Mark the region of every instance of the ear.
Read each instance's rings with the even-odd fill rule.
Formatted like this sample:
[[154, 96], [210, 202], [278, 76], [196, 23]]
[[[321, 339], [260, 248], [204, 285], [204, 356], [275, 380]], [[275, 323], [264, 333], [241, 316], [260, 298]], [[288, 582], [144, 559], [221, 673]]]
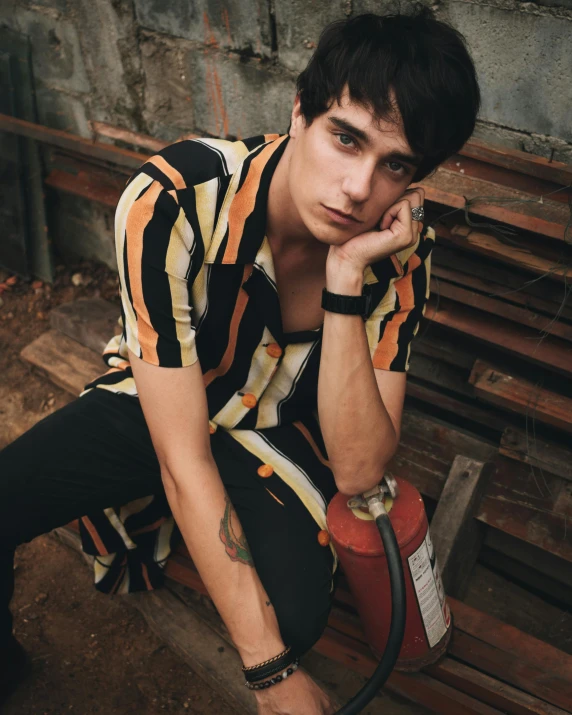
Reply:
[[304, 121], [303, 116], [301, 112], [301, 107], [300, 94], [298, 93], [295, 98], [292, 110], [291, 117], [291, 121], [289, 130], [289, 134], [291, 138], [295, 138], [299, 132], [301, 128]]

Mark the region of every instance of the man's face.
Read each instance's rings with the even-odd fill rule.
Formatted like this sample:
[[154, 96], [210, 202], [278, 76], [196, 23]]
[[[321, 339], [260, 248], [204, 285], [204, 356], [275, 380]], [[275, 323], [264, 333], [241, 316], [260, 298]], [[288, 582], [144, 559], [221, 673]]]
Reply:
[[289, 191], [302, 223], [318, 241], [331, 245], [340, 245], [357, 235], [377, 227], [386, 209], [398, 200], [410, 183], [416, 169], [414, 155], [404, 136], [401, 124], [379, 121], [370, 110], [362, 105], [351, 102], [346, 88], [339, 105], [335, 100], [330, 108], [307, 126], [300, 112], [299, 99], [295, 101], [290, 132], [290, 161], [288, 175]]

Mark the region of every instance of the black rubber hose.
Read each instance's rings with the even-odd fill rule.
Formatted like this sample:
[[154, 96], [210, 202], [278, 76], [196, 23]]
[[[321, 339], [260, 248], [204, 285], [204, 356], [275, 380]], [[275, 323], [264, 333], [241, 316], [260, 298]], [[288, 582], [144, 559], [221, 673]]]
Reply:
[[381, 536], [387, 560], [390, 580], [391, 594], [391, 625], [385, 651], [376, 669], [368, 681], [358, 693], [335, 714], [337, 715], [358, 715], [375, 696], [386, 681], [395, 666], [402, 644], [405, 630], [406, 602], [405, 582], [401, 557], [396, 537], [388, 515], [386, 513], [377, 517], [375, 521]]

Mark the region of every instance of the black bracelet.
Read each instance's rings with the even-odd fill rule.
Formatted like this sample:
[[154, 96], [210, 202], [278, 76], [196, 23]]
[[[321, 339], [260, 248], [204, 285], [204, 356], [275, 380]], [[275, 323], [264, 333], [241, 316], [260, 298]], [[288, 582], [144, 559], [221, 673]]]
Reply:
[[245, 681], [245, 685], [250, 690], [259, 690], [266, 689], [281, 682], [291, 675], [297, 670], [299, 663], [299, 658], [296, 658], [289, 667], [287, 667], [284, 671], [265, 681], [261, 682], [254, 682]]
[[267, 665], [258, 667], [253, 671], [244, 673], [245, 679], [249, 682], [255, 682], [269, 678], [282, 671], [289, 666], [290, 666], [294, 659], [291, 653], [287, 658], [280, 658], [279, 660]]
[[291, 652], [290, 646], [285, 651], [272, 658], [257, 665], [242, 668], [245, 678], [249, 682], [259, 681], [274, 675], [285, 669], [292, 663], [294, 656]]

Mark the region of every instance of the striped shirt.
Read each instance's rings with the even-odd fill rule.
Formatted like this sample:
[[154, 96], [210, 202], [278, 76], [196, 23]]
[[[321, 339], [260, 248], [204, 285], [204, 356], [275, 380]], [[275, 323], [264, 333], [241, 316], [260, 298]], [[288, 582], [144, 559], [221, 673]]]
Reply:
[[[317, 391], [322, 329], [284, 334], [272, 256], [266, 233], [266, 214], [270, 180], [289, 139], [287, 135], [265, 135], [239, 141], [200, 139], [177, 142], [147, 160], [129, 180], [116, 210], [115, 229], [121, 300], [121, 334], [110, 339], [103, 356], [109, 370], [84, 388], [82, 395], [97, 388], [138, 397], [126, 348], [150, 364], [172, 368], [188, 366], [199, 360], [207, 396], [211, 432], [222, 429], [260, 465], [272, 466], [272, 493], [279, 499], [281, 490], [293, 490], [323, 530], [327, 505], [336, 490], [317, 419]], [[156, 588], [162, 582], [162, 568], [173, 547], [177, 531], [166, 502], [153, 496], [82, 519], [80, 523], [84, 551], [96, 555], [95, 570], [96, 587], [104, 592], [114, 593]], [[414, 245], [365, 269], [364, 280], [372, 294], [372, 309], [364, 324], [374, 368], [403, 372], [408, 370], [411, 342], [416, 333], [429, 295], [430, 257], [436, 233], [426, 226]], [[138, 539], [130, 535], [125, 516], [137, 515]]]

